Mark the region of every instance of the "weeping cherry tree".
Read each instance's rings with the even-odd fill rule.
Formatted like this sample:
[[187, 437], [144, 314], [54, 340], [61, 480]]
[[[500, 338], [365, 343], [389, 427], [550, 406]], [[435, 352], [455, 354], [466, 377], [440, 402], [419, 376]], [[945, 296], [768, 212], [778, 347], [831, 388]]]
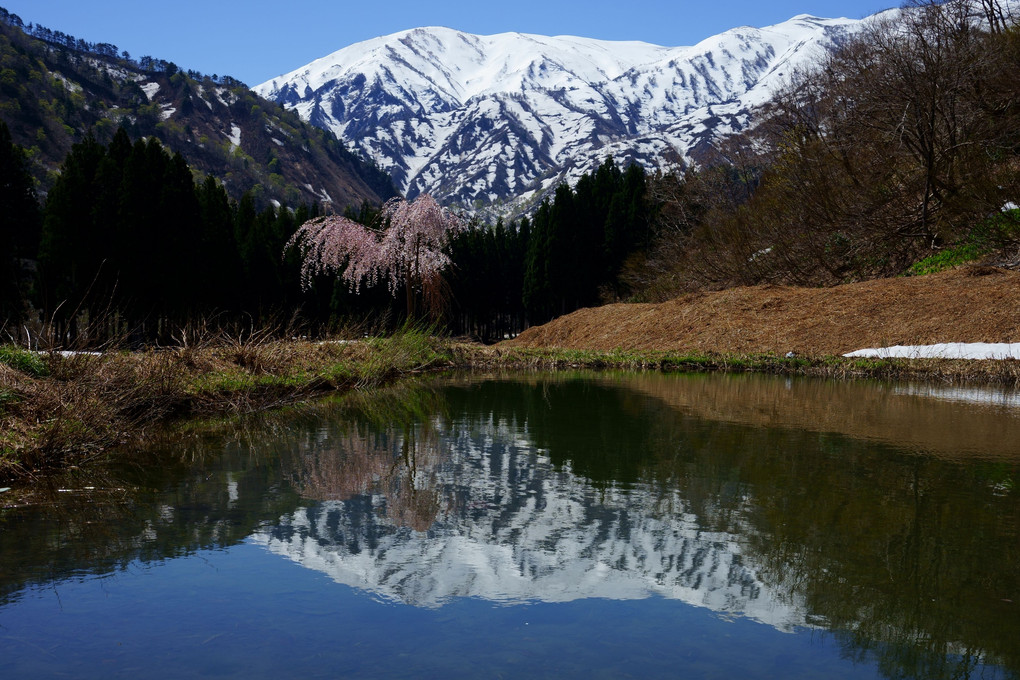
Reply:
[[406, 292], [408, 319], [416, 317], [416, 300], [420, 297], [426, 310], [436, 319], [442, 311], [445, 301], [446, 284], [441, 273], [452, 263], [444, 250], [451, 237], [463, 227], [459, 218], [441, 207], [428, 194], [421, 194], [412, 202], [396, 197], [384, 205], [377, 221], [378, 226], [367, 227], [348, 218], [334, 215], [313, 219], [301, 225], [286, 245], [286, 250], [296, 246], [302, 254], [301, 281], [306, 290], [310, 288], [316, 276], [339, 274], [351, 290], [357, 293], [363, 285], [371, 287], [385, 279], [392, 295], [396, 296], [402, 286]]

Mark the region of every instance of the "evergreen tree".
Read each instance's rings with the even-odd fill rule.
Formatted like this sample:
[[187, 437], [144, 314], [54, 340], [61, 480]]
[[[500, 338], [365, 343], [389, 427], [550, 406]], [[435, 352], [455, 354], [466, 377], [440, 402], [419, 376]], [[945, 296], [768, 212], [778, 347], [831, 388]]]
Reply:
[[547, 198], [539, 207], [531, 222], [530, 237], [526, 253], [523, 293], [523, 302], [531, 323], [543, 323], [552, 317], [553, 301], [553, 289], [549, 274], [550, 266], [550, 233], [551, 229], [550, 216], [551, 209]]
[[237, 310], [241, 293], [240, 286], [242, 268], [234, 234], [234, 215], [226, 190], [214, 177], [208, 176], [198, 189], [198, 202], [202, 228], [201, 245], [198, 249], [199, 260], [198, 269], [201, 273], [201, 284], [205, 287], [207, 312], [215, 308]]
[[256, 221], [258, 216], [255, 206], [254, 199], [250, 193], [246, 193], [238, 203], [234, 212], [234, 237], [241, 267], [241, 294], [240, 299], [241, 307], [245, 309], [258, 308], [258, 295], [252, 291], [250, 284], [259, 276], [254, 266], [257, 257], [256, 228]]
[[13, 143], [9, 129], [4, 122], [0, 120], [0, 327], [9, 322], [17, 322], [23, 317], [28, 285], [22, 270], [22, 259], [34, 259], [39, 239], [40, 215], [33, 182], [24, 151]]
[[611, 157], [592, 174], [584, 175], [573, 190], [565, 184], [557, 188], [552, 202], [545, 200], [531, 221], [523, 270], [523, 300], [530, 322], [540, 323], [583, 306], [597, 305], [606, 298], [617, 297], [623, 292], [617, 280], [627, 257], [648, 245], [651, 211], [647, 202], [644, 170], [634, 164], [622, 173]]
[[63, 163], [59, 177], [48, 195], [44, 214], [39, 256], [39, 268], [44, 308], [64, 319], [82, 303], [93, 282], [100, 276], [104, 260], [96, 220], [97, 197], [103, 193], [97, 185], [99, 167], [106, 154], [105, 149], [90, 134], [81, 142], [74, 145]]

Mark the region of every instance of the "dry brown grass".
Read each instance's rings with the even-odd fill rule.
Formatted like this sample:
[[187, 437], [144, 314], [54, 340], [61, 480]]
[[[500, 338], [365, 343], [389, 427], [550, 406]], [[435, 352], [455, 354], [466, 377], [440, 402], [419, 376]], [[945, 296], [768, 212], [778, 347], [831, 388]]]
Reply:
[[[234, 340], [221, 338], [174, 348], [132, 352], [110, 352], [97, 356], [82, 354], [66, 356], [56, 353], [42, 355], [45, 370], [31, 372], [0, 362], [0, 479], [25, 476], [81, 464], [113, 445], [144, 434], [153, 425], [175, 417], [263, 410], [333, 390], [375, 384], [428, 367], [449, 363], [442, 344], [413, 329], [391, 338], [350, 343], [280, 339], [256, 335]], [[37, 357], [21, 352], [20, 359]]]
[[929, 276], [874, 280], [829, 288], [808, 288], [767, 285], [688, 294], [660, 304], [617, 304], [582, 310], [529, 330], [504, 345], [511, 347], [551, 347], [594, 350], [611, 349], [785, 354], [790, 351], [807, 356], [839, 355], [862, 348], [952, 342], [1020, 342], [1020, 272], [988, 267], [968, 267]]
[[[695, 376], [681, 380], [654, 373], [607, 375], [606, 381], [656, 398], [683, 413], [706, 419], [770, 428], [783, 428], [845, 434], [854, 438], [884, 442], [950, 459], [967, 459], [975, 455], [995, 459], [1015, 461], [1020, 457], [1016, 442], [1020, 440], [1020, 416], [1014, 408], [996, 408], [993, 392], [902, 383], [883, 383], [831, 380], [795, 380], [785, 381], [749, 376], [730, 381], [703, 380]], [[943, 399], [931, 399], [928, 394], [941, 394]]]

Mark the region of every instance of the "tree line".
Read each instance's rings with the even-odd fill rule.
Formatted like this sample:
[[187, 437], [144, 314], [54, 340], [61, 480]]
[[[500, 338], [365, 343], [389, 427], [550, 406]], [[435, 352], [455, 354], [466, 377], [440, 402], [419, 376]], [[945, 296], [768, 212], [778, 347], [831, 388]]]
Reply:
[[454, 267], [450, 274], [452, 305], [448, 324], [455, 331], [488, 340], [502, 338], [577, 309], [626, 298], [631, 292], [618, 279], [627, 260], [646, 246], [650, 240], [655, 209], [647, 197], [645, 170], [635, 164], [622, 171], [610, 157], [591, 173], [584, 174], [573, 188], [561, 183], [552, 197], [544, 199], [532, 216], [513, 223], [470, 229], [458, 235], [450, 245]]
[[[73, 146], [42, 206], [37, 199], [25, 152], [12, 142], [7, 126], [0, 121], [0, 208], [5, 216], [0, 236], [0, 313], [7, 331], [33, 317], [53, 323], [63, 337], [77, 337], [100, 316], [107, 321], [109, 334], [128, 333], [140, 341], [167, 340], [174, 329], [204, 318], [249, 319], [257, 323], [297, 314], [316, 325], [371, 318], [378, 326], [395, 325], [414, 312], [396, 302], [405, 297], [401, 282], [379, 282], [350, 291], [343, 281], [343, 269], [302, 277], [301, 251], [287, 246], [301, 226], [323, 215], [319, 205], [273, 206], [259, 211], [250, 192], [234, 202], [214, 176], [197, 179], [185, 159], [153, 138], [133, 140], [122, 127], [105, 146], [90, 135]], [[457, 232], [445, 248], [452, 265], [445, 269], [441, 292], [447, 304], [433, 319], [448, 330], [490, 340], [519, 332], [531, 324], [623, 294], [616, 277], [627, 256], [648, 239], [651, 211], [645, 198], [645, 173], [635, 165], [623, 172], [610, 159], [572, 188], [563, 185], [529, 218], [507, 225], [474, 224]], [[344, 212], [347, 219], [385, 231], [392, 216], [368, 204]]]
[[[93, 43], [58, 30], [54, 30], [37, 23], [25, 24], [20, 16], [0, 6], [0, 22], [23, 31], [28, 35], [56, 46], [77, 52], [96, 55], [109, 59], [120, 59], [132, 67], [152, 73], [166, 73], [169, 77], [182, 70], [172, 62], [146, 55], [136, 60], [126, 51], [121, 52], [116, 45], [105, 42]], [[187, 73], [190, 78], [201, 81], [207, 77], [214, 82], [231, 88], [245, 85], [231, 76], [220, 76], [216, 74], [206, 76], [198, 71], [189, 69]]]
[[12, 144], [7, 126], [0, 121], [0, 170], [5, 180], [0, 190], [0, 206], [11, 219], [3, 219], [3, 296], [1, 302], [6, 325], [25, 321], [32, 311], [59, 326], [65, 334], [74, 335], [81, 320], [102, 315], [120, 320], [116, 333], [126, 329], [152, 339], [168, 332], [171, 325], [214, 314], [260, 316], [300, 304], [296, 261], [281, 257], [283, 246], [298, 224], [318, 214], [317, 204], [257, 211], [250, 193], [233, 202], [215, 177], [197, 180], [181, 154], [170, 154], [157, 139], [132, 141], [121, 127], [107, 146], [89, 136], [72, 147], [43, 206], [39, 207], [23, 150]]

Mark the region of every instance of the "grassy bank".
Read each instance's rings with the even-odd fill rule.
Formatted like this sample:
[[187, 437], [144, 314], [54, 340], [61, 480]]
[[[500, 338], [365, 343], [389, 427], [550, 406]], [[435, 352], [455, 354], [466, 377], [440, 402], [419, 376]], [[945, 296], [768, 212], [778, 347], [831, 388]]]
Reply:
[[153, 426], [180, 418], [262, 410], [327, 393], [382, 384], [412, 373], [453, 365], [449, 345], [422, 331], [411, 329], [387, 338], [326, 342], [253, 338], [241, 341], [222, 339], [199, 345], [137, 352], [108, 352], [98, 355], [89, 354], [35, 353], [12, 347], [0, 347], [0, 480], [33, 477], [53, 470], [82, 465], [110, 447], [146, 434]]
[[917, 359], [847, 358], [839, 356], [789, 357], [767, 354], [706, 353], [641, 350], [589, 350], [507, 347], [453, 346], [454, 363], [478, 369], [560, 370], [573, 368], [631, 370], [650, 370], [668, 372], [722, 372], [735, 373], [750, 372], [780, 375], [791, 375], [836, 379], [872, 379], [894, 381], [928, 382], [942, 384], [993, 385], [1020, 390], [1020, 361], [980, 361], [937, 359]]
[[881, 359], [860, 359], [619, 350], [597, 351], [523, 348], [503, 345], [490, 347], [438, 339], [424, 331], [410, 329], [389, 338], [329, 342], [253, 339], [242, 341], [221, 340], [203, 345], [137, 352], [109, 352], [101, 355], [48, 353], [38, 354], [11, 347], [0, 347], [0, 479], [8, 480], [36, 476], [54, 470], [83, 465], [110, 447], [144, 435], [157, 425], [180, 418], [262, 410], [327, 393], [381, 385], [415, 373], [453, 368], [483, 371], [591, 369], [650, 370], [668, 372], [752, 372], [847, 379], [860, 378], [952, 384], [992, 384], [1012, 388], [1020, 387], [1020, 362]]

